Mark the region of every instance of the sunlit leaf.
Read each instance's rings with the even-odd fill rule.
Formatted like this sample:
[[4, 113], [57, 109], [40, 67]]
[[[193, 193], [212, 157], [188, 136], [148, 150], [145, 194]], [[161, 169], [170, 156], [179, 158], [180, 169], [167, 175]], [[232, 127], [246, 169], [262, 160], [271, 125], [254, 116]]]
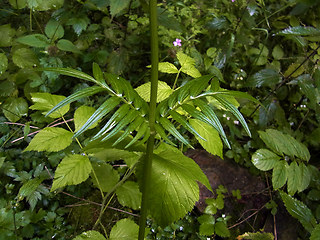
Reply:
[[109, 238], [109, 240], [137, 240], [138, 238], [139, 227], [138, 226], [135, 222], [129, 219], [121, 219], [115, 224], [111, 230]]
[[85, 232], [84, 232], [77, 236], [78, 237], [73, 238], [73, 240], [106, 240], [106, 239], [103, 235], [96, 231], [92, 230], [89, 231]]
[[117, 171], [109, 164], [102, 162], [100, 163], [93, 163], [92, 165], [94, 173], [95, 174], [92, 174], [91, 178], [95, 186], [99, 188], [103, 191], [105, 192], [109, 192], [118, 182], [120, 178], [120, 177]]
[[316, 28], [307, 26], [297, 26], [295, 27], [290, 27], [286, 29], [285, 29], [278, 33], [278, 35], [292, 35], [311, 36], [319, 36], [320, 34], [320, 30]]
[[178, 73], [179, 71], [176, 67], [176, 66], [171, 63], [167, 62], [160, 62], [158, 66], [160, 72], [172, 74]]
[[59, 188], [63, 187], [67, 185], [75, 185], [79, 184], [87, 179], [92, 169], [91, 164], [88, 157], [83, 155], [73, 154], [75, 155], [69, 155], [62, 159], [55, 172], [53, 183], [51, 188], [51, 192]]
[[267, 171], [273, 168], [277, 164], [280, 159], [280, 157], [272, 152], [266, 149], [258, 149], [252, 156], [252, 162], [256, 168], [263, 171]]
[[135, 210], [136, 210], [140, 209], [141, 205], [141, 199], [142, 195], [139, 189], [139, 187], [137, 183], [132, 181], [126, 181], [126, 182], [116, 189], [117, 198], [120, 204], [123, 206], [129, 207]]
[[[173, 90], [168, 86], [166, 82], [158, 81], [158, 89], [157, 98], [157, 102], [160, 102], [169, 97], [173, 92]], [[135, 89], [140, 96], [147, 102], [150, 102], [150, 91], [151, 83], [149, 82], [142, 85]]]
[[[75, 131], [77, 131], [83, 126], [96, 110], [92, 107], [86, 106], [84, 105], [76, 109], [75, 114], [74, 112], [74, 117]], [[91, 125], [88, 129], [94, 128], [97, 124], [96, 122], [95, 124]]]

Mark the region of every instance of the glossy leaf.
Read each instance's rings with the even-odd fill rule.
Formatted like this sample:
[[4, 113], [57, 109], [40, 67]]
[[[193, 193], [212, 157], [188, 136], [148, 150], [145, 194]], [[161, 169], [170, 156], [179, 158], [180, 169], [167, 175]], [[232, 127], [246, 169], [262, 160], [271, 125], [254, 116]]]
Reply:
[[283, 201], [288, 212], [295, 218], [299, 220], [299, 221], [307, 231], [311, 233], [316, 225], [316, 220], [313, 215], [310, 209], [302, 202], [298, 200], [283, 192], [280, 192], [281, 197]]
[[189, 121], [191, 125], [202, 137], [206, 139], [206, 141], [198, 137], [200, 136], [195, 135], [196, 138], [203, 148], [208, 152], [214, 155], [216, 155], [222, 158], [223, 158], [223, 145], [221, 140], [219, 134], [216, 129], [215, 129], [211, 126], [199, 120], [195, 119], [190, 119]]
[[[52, 108], [53, 108], [62, 101], [66, 99], [65, 98], [64, 96], [59, 95], [55, 95], [48, 93], [31, 93], [32, 98], [32, 102], [36, 103], [29, 108], [33, 110], [38, 110], [42, 111], [44, 115], [54, 118], [58, 118], [64, 115], [65, 114], [69, 111], [69, 107], [68, 103], [64, 102], [66, 103], [62, 105], [61, 104], [59, 108], [55, 108], [55, 112], [53, 112]], [[51, 110], [50, 112], [49, 114], [49, 110]]]
[[10, 121], [13, 122], [17, 122], [21, 117], [26, 116], [27, 116], [28, 112], [28, 105], [27, 101], [23, 98], [13, 98], [13, 97], [5, 100], [1, 107], [2, 107], [3, 112], [5, 117]]
[[81, 52], [71, 41], [64, 39], [60, 39], [57, 43], [57, 45], [56, 45], [59, 49], [63, 51], [67, 51], [80, 54]]
[[307, 147], [289, 135], [273, 129], [268, 129], [265, 131], [259, 131], [259, 135], [260, 137], [269, 148], [279, 154], [284, 154], [293, 157], [295, 156], [303, 160], [308, 161], [310, 158], [310, 154]]
[[91, 164], [89, 159], [87, 156], [75, 154], [76, 155], [69, 155], [62, 159], [55, 172], [53, 183], [51, 188], [51, 192], [59, 188], [63, 187], [67, 185], [75, 185], [79, 184], [84, 181], [88, 178], [90, 173], [92, 170]]
[[57, 104], [49, 111], [46, 113], [46, 117], [47, 116], [66, 105], [78, 100], [84, 97], [92, 96], [93, 95], [100, 92], [105, 91], [105, 89], [101, 87], [97, 86], [93, 86], [91, 87], [85, 88], [78, 91], [72, 94], [65, 98]]
[[151, 178], [152, 194], [149, 195], [148, 202], [150, 213], [159, 225], [165, 226], [178, 219], [184, 216], [188, 211], [192, 210], [195, 203], [199, 198], [199, 188], [197, 182], [198, 181], [204, 184], [207, 188], [211, 190], [211, 188], [208, 180], [199, 167], [193, 160], [185, 156], [178, 150], [166, 144], [161, 144], [159, 148], [155, 150], [152, 167]]
[[42, 130], [37, 134], [35, 136], [31, 141], [27, 148], [23, 151], [40, 151], [57, 152], [64, 149], [69, 146], [72, 142], [72, 138], [73, 134], [69, 131], [66, 130], [62, 128], [54, 127], [49, 127]]
[[120, 177], [117, 171], [109, 164], [102, 162], [100, 163], [93, 163], [92, 166], [94, 173], [95, 174], [91, 174], [91, 178], [93, 182], [94, 185], [99, 188], [104, 192], [109, 192], [118, 182], [120, 178]]
[[274, 189], [278, 189], [282, 187], [286, 182], [288, 177], [288, 167], [289, 167], [286, 161], [282, 160], [278, 162], [277, 162], [274, 167], [273, 169], [272, 178], [272, 184]]
[[320, 30], [316, 28], [307, 26], [298, 26], [294, 27], [290, 27], [285, 29], [278, 33], [278, 35], [292, 35], [297, 36], [295, 35], [302, 36], [319, 36], [320, 34]]
[[279, 162], [280, 158], [279, 156], [270, 151], [266, 149], [258, 149], [252, 156], [252, 162], [256, 168], [260, 169], [258, 170], [266, 171], [270, 170]]
[[247, 81], [246, 86], [251, 87], [258, 87], [267, 86], [272, 87], [276, 85], [281, 79], [281, 78], [280, 74], [276, 71], [272, 69], [263, 69], [256, 73]]
[[44, 48], [50, 46], [50, 42], [48, 38], [45, 36], [41, 34], [33, 34], [25, 36], [16, 39], [17, 42], [30, 46], [35, 47]]
[[141, 205], [141, 199], [142, 195], [140, 191], [139, 192], [139, 187], [137, 183], [132, 181], [126, 181], [126, 182], [116, 189], [116, 192], [117, 198], [119, 202], [122, 206], [125, 206], [133, 209], [136, 210], [140, 209]]
[[26, 48], [19, 48], [13, 52], [12, 59], [14, 64], [19, 67], [22, 68], [29, 68], [36, 67], [38, 64], [38, 59], [34, 52], [30, 49]]

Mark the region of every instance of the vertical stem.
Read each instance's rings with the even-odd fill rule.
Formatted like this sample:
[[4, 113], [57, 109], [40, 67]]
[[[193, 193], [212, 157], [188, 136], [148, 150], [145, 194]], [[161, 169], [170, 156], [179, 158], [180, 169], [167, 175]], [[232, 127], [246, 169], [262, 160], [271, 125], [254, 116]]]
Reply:
[[143, 168], [142, 194], [141, 211], [139, 225], [139, 240], [143, 240], [144, 238], [146, 224], [147, 212], [148, 212], [147, 205], [147, 199], [150, 192], [150, 184], [152, 161], [152, 156], [154, 147], [154, 143], [156, 132], [155, 127], [156, 105], [158, 85], [158, 61], [159, 63], [158, 54], [158, 42], [157, 9], [157, 0], [149, 0], [149, 7], [150, 15], [149, 17], [150, 21], [151, 43], [151, 93], [149, 109], [149, 118], [150, 136], [148, 140], [146, 154], [144, 159]]

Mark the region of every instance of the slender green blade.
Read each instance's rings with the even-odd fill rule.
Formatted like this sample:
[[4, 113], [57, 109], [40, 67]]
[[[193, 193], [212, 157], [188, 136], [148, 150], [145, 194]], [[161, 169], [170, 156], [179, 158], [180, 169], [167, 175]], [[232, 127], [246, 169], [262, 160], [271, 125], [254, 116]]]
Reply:
[[105, 84], [105, 83], [103, 75], [103, 71], [102, 73], [101, 69], [97, 63], [93, 63], [93, 68], [92, 66], [93, 71], [93, 75], [95, 79], [99, 82], [103, 84]]
[[251, 133], [247, 124], [245, 120], [242, 115], [236, 107], [223, 98], [219, 96], [214, 96], [214, 98], [215, 98], [235, 116], [239, 121], [242, 125], [249, 136], [251, 137]]
[[168, 137], [163, 128], [161, 125], [156, 123], [155, 126], [154, 126], [157, 132], [160, 136], [162, 138], [168, 143], [174, 146], [176, 146], [176, 144], [171, 141]]
[[75, 133], [74, 138], [79, 136], [82, 133], [88, 129], [94, 124], [107, 114], [113, 109], [120, 103], [120, 99], [117, 97], [112, 97], [108, 99], [94, 112], [94, 113], [81, 128]]
[[149, 129], [149, 124], [147, 122], [143, 122], [140, 126], [135, 137], [124, 147], [127, 148], [128, 148], [133, 144], [139, 140], [142, 136], [147, 135], [148, 135], [147, 133]]
[[60, 102], [49, 111], [45, 116], [47, 116], [59, 109], [66, 105], [78, 100], [79, 99], [85, 97], [91, 96], [95, 94], [100, 92], [105, 91], [105, 89], [101, 87], [97, 86], [93, 86], [91, 87], [85, 88], [72, 94]]

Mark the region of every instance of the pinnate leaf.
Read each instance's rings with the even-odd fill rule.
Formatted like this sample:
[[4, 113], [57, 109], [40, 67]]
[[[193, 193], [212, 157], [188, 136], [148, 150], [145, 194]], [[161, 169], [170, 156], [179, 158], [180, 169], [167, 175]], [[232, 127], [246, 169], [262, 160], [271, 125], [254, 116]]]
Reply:
[[280, 159], [280, 157], [272, 152], [266, 149], [259, 149], [254, 153], [252, 157], [252, 161], [255, 167], [263, 171], [267, 171], [273, 168], [275, 165]]
[[[35, 104], [30, 107], [30, 109], [34, 110], [38, 110], [42, 111], [44, 115], [50, 110], [63, 100], [66, 98], [64, 96], [49, 94], [51, 93], [31, 93], [32, 99]], [[48, 115], [53, 118], [58, 118], [62, 116], [69, 111], [69, 104], [67, 104], [56, 111]]]
[[55, 175], [51, 191], [53, 191], [59, 188], [63, 187], [67, 185], [75, 185], [79, 184], [87, 179], [92, 169], [90, 161], [88, 157], [83, 155], [76, 154], [74, 155], [69, 155], [62, 159], [55, 172]]
[[49, 127], [42, 130], [33, 138], [28, 146], [24, 151], [41, 151], [56, 152], [64, 149], [69, 146], [72, 142], [72, 138], [73, 134], [69, 131], [66, 130], [62, 128], [53, 127]]

